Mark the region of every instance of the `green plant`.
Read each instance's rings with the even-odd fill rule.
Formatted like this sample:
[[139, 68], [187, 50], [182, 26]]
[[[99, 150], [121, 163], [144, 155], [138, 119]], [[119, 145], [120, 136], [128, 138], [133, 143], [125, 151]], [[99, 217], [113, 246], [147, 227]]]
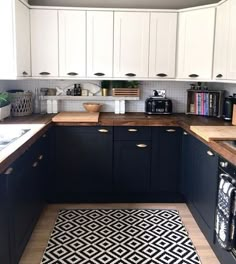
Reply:
[[128, 81], [128, 88], [138, 88], [138, 87], [140, 83], [137, 81]]
[[0, 107], [3, 107], [9, 104], [10, 104], [9, 94], [6, 92], [0, 92]]
[[112, 81], [112, 88], [127, 88], [128, 86], [128, 81]]
[[111, 84], [111, 81], [107, 80], [103, 80], [102, 82], [101, 80], [101, 88], [104, 89], [109, 89]]

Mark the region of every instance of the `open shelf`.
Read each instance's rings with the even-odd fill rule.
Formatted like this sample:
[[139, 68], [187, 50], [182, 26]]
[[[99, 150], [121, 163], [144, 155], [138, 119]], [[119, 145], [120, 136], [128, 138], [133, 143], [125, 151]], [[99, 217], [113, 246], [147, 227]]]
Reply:
[[41, 100], [61, 100], [78, 101], [123, 101], [121, 100], [128, 101], [133, 101], [141, 99], [139, 97], [131, 96], [94, 96], [69, 96], [63, 95], [61, 96], [41, 96]]

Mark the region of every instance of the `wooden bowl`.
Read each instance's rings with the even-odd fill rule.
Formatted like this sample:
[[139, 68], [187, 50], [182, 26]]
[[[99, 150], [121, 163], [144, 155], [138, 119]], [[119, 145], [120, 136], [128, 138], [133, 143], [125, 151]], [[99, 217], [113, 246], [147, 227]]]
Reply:
[[88, 102], [90, 103], [83, 103], [83, 107], [84, 107], [86, 111], [91, 112], [100, 112], [100, 110], [103, 104], [96, 103], [92, 103]]

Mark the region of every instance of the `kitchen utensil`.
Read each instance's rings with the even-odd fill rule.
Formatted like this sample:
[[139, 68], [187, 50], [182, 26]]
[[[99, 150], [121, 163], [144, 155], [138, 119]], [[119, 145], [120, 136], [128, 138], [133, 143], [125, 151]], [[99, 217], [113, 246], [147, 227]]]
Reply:
[[83, 106], [85, 109], [86, 110], [89, 112], [100, 112], [100, 110], [103, 104], [96, 103], [92, 103], [88, 102], [90, 103], [83, 103]]
[[97, 123], [99, 118], [99, 112], [62, 112], [52, 118], [52, 121], [55, 122], [71, 122], [69, 123], [78, 122], [92, 122]]

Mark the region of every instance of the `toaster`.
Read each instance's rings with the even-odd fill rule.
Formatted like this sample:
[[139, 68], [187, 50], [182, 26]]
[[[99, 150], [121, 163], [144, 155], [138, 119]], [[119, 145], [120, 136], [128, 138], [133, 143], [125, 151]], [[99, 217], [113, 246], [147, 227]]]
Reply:
[[157, 114], [171, 114], [172, 112], [172, 101], [169, 99], [165, 97], [165, 93], [164, 95], [159, 93], [158, 91], [154, 90], [153, 92], [153, 96], [149, 97], [145, 102], [145, 113], [150, 115]]

